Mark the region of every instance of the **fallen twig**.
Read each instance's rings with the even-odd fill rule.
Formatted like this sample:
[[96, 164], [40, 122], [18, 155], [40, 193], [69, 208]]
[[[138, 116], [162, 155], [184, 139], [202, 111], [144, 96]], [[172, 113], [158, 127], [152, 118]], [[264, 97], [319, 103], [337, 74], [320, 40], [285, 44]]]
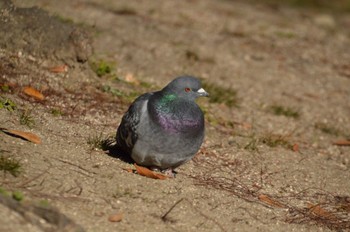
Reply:
[[167, 218], [166, 218], [169, 213], [181, 202], [185, 199], [183, 198], [182, 198], [176, 202], [162, 217], [160, 218], [164, 221], [167, 221]]
[[210, 221], [211, 221], [216, 225], [223, 231], [226, 232], [227, 230], [218, 222], [214, 219], [208, 216], [202, 212], [193, 205], [191, 201], [190, 201], [186, 198], [182, 198], [176, 202], [175, 203], [175, 204], [170, 207], [170, 209], [160, 218], [164, 221], [165, 221], [169, 220], [166, 218], [169, 213], [180, 203], [184, 200], [199, 214], [203, 217]]

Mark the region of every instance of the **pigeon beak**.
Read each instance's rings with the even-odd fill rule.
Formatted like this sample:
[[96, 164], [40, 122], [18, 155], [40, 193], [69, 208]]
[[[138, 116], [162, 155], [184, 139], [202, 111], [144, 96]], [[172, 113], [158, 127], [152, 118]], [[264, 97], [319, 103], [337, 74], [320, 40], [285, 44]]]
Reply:
[[196, 92], [200, 95], [199, 96], [207, 97], [210, 95], [202, 88], [201, 88]]

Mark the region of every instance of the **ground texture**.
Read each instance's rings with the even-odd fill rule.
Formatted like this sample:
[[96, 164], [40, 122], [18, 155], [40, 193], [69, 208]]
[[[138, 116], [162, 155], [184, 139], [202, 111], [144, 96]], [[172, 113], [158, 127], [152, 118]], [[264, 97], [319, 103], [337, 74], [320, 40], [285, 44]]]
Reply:
[[[34, 133], [42, 139], [41, 144], [35, 144], [4, 133], [0, 133], [0, 184], [0, 231], [331, 231], [350, 231], [350, 147], [334, 145], [336, 141], [350, 139], [350, 15], [344, 12], [293, 8], [281, 5], [222, 0], [160, 1], [147, 0], [137, 1], [82, 0], [76, 1], [21, 0], [12, 1], [0, 0], [0, 127]], [[175, 77], [183, 74], [189, 74], [200, 77], [211, 97], [199, 102], [206, 116], [206, 139], [200, 151], [193, 160], [180, 167], [176, 178], [164, 180], [151, 179], [126, 171], [134, 166], [110, 146], [123, 113], [138, 94], [159, 89]], [[39, 91], [43, 96], [25, 93], [23, 89], [28, 86]], [[119, 223], [108, 220], [111, 215], [123, 217]]]

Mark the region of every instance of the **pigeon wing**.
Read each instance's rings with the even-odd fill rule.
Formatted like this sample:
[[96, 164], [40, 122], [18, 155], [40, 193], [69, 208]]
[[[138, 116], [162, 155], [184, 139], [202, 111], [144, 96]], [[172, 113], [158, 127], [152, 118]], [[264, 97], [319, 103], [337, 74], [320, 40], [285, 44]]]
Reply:
[[130, 106], [128, 110], [124, 115], [120, 124], [118, 128], [116, 137], [117, 143], [117, 144], [121, 149], [130, 154], [136, 142], [138, 137], [137, 132], [138, 125], [139, 125], [142, 112], [142, 108], [144, 104], [149, 98], [152, 94], [153, 93], [147, 93], [138, 97]]

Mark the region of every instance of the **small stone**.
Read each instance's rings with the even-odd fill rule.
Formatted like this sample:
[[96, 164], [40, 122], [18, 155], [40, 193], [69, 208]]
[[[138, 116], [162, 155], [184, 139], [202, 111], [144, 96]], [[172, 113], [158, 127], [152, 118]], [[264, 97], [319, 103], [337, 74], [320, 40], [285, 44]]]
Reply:
[[110, 215], [108, 219], [110, 222], [118, 222], [122, 221], [123, 217], [123, 214], [121, 213], [115, 213], [117, 214]]

